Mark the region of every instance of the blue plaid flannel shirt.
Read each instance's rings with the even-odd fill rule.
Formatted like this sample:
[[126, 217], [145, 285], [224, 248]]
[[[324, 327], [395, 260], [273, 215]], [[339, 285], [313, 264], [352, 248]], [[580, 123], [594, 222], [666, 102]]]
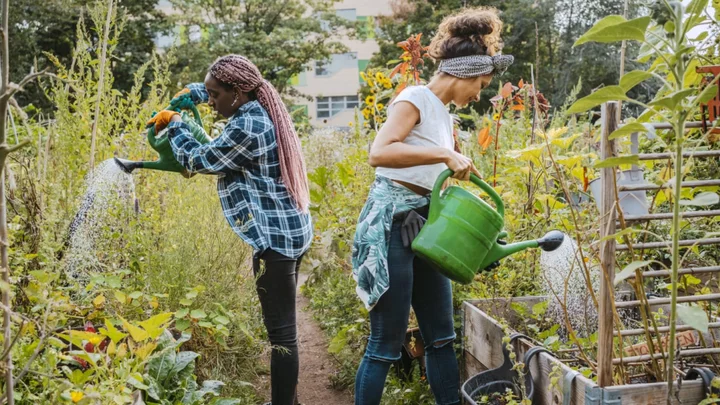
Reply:
[[[264, 108], [255, 100], [242, 105], [230, 119], [219, 137], [204, 145], [194, 139], [187, 124], [180, 122], [172, 122], [168, 125], [170, 140], [175, 157], [189, 172], [218, 175], [218, 191], [224, 214], [233, 230], [258, 253], [270, 248], [281, 254], [291, 258], [297, 258], [309, 249], [312, 239], [312, 225], [309, 213], [302, 213], [297, 207], [281, 179], [280, 165], [274, 125]], [[208, 96], [203, 83], [195, 83], [187, 86], [191, 91], [191, 98], [195, 104], [207, 102]]]

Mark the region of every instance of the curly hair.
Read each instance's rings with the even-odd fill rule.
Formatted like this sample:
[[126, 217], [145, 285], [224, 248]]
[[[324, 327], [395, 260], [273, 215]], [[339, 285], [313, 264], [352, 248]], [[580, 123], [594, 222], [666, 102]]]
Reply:
[[465, 9], [444, 18], [439, 27], [429, 46], [428, 54], [435, 60], [440, 60], [464, 56], [479, 55], [492, 56], [501, 51], [503, 44], [500, 36], [503, 24], [499, 17], [497, 9], [490, 7], [478, 7]]

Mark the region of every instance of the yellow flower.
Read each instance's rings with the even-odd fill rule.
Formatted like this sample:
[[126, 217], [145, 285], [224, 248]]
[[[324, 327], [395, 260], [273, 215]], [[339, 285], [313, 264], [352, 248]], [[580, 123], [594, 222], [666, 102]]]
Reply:
[[349, 122], [348, 125], [349, 127], [353, 127], [354, 125], [354, 123], [353, 122]]
[[385, 77], [382, 72], [378, 71], [375, 75], [375, 79], [379, 82], [383, 82], [385, 79]]
[[361, 78], [365, 81], [367, 81], [367, 77], [365, 73], [366, 72], [360, 72], [360, 74]]
[[411, 58], [410, 56], [403, 56], [402, 59], [403, 61], [408, 62], [412, 59]]
[[384, 106], [382, 103], [378, 103], [376, 107], [378, 110], [382, 110]]
[[499, 113], [495, 113], [493, 116], [493, 121], [497, 121], [500, 120], [501, 117]]
[[376, 101], [376, 100], [375, 96], [371, 95], [370, 95], [366, 97], [365, 102], [368, 105], [374, 105]]
[[70, 394], [71, 401], [74, 403], [77, 403], [83, 399], [84, 395], [84, 393], [79, 391], [71, 391]]
[[382, 83], [385, 89], [390, 89], [392, 87], [392, 83], [391, 80], [387, 79]]

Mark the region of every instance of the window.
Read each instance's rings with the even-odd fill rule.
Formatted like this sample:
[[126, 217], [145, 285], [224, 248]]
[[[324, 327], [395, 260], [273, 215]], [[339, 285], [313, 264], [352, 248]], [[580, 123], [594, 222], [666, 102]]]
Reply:
[[342, 111], [355, 108], [359, 105], [358, 96], [356, 95], [350, 95], [346, 96], [317, 97], [316, 101], [317, 113], [317, 118], [328, 118], [333, 116]]
[[332, 55], [330, 61], [315, 61], [315, 76], [330, 76], [344, 69], [355, 69], [357, 66], [357, 52], [347, 52], [349, 53], [335, 54]]
[[339, 9], [335, 11], [337, 16], [350, 21], [355, 21], [357, 20], [357, 16], [356, 9]]

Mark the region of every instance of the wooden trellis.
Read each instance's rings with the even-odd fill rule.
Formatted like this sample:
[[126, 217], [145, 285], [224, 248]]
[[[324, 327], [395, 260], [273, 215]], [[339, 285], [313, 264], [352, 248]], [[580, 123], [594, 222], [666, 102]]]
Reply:
[[[603, 274], [601, 278], [599, 299], [598, 366], [598, 386], [603, 387], [612, 386], [613, 364], [648, 361], [654, 358], [662, 358], [667, 355], [661, 347], [661, 353], [621, 358], [613, 358], [613, 335], [622, 337], [646, 334], [645, 329], [631, 329], [618, 332], [615, 328], [615, 309], [637, 307], [641, 305], [662, 305], [671, 303], [669, 298], [647, 299], [615, 302], [615, 292], [614, 287], [616, 252], [634, 249], [658, 249], [671, 247], [671, 242], [646, 242], [631, 244], [618, 244], [613, 237], [605, 238], [616, 233], [619, 218], [616, 191], [659, 191], [672, 186], [651, 184], [616, 186], [615, 168], [603, 168], [600, 175], [602, 194], [600, 205], [600, 236], [603, 241], [600, 245], [600, 261]], [[602, 122], [601, 156], [603, 160], [618, 156], [616, 141], [608, 137], [618, 126], [618, 102], [609, 102], [603, 105], [601, 116]], [[643, 215], [623, 215], [622, 219], [625, 224], [668, 219], [672, 218], [672, 213], [659, 213]], [[720, 349], [716, 348], [679, 350], [678, 357], [720, 354]], [[691, 267], [679, 269], [678, 275], [720, 272], [720, 266], [708, 266], [704, 267]], [[720, 238], [681, 240], [680, 247], [715, 245], [720, 244]], [[677, 297], [679, 302], [720, 301], [720, 294], [705, 294], [693, 296]], [[702, 210], [681, 213], [683, 219], [687, 219], [720, 216], [720, 210]], [[710, 151], [684, 152], [683, 157], [720, 159], [720, 149]], [[720, 186], [720, 179], [683, 181], [680, 187]], [[655, 153], [651, 154], [637, 154], [640, 161], [672, 159], [671, 153]], [[671, 273], [665, 269], [660, 271], [644, 271], [642, 277], [667, 277]], [[690, 122], [687, 128], [705, 128], [705, 122]], [[657, 129], [669, 129], [669, 124], [652, 124]], [[669, 327], [661, 327], [656, 331], [662, 334], [669, 332]], [[692, 329], [681, 324], [676, 330], [680, 331]], [[711, 322], [709, 328], [720, 327], [720, 322]], [[633, 153], [637, 152], [636, 148], [637, 140], [636, 135], [633, 141]], [[655, 335], [655, 331], [651, 328], [650, 333]]]

